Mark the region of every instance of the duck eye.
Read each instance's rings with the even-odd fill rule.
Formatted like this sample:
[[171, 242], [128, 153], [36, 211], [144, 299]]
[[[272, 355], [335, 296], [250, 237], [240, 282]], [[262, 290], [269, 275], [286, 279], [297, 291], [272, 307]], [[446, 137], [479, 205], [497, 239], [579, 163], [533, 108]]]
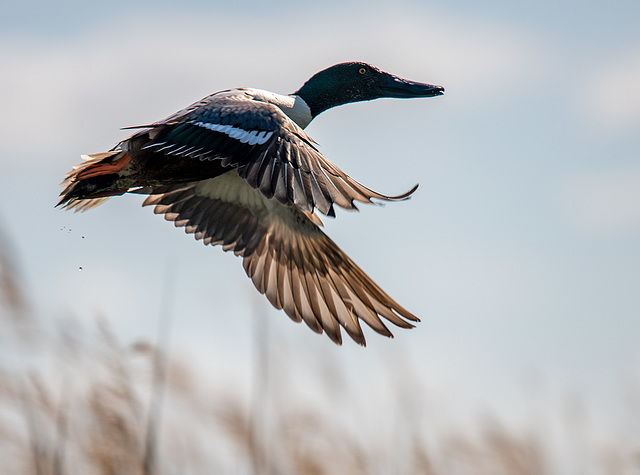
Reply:
[[360, 75], [364, 75], [366, 72], [367, 71], [366, 68], [362, 67], [358, 70], [358, 71]]

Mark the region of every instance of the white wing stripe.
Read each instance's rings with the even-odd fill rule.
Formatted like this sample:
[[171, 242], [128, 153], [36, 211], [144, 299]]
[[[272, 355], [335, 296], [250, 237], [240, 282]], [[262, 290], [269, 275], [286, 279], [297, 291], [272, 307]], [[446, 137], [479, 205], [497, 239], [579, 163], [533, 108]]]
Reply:
[[198, 121], [200, 122], [192, 122], [194, 125], [218, 132], [226, 134], [230, 137], [236, 139], [242, 143], [246, 143], [250, 145], [260, 144], [261, 145], [268, 141], [273, 134], [273, 131], [249, 131], [229, 125], [224, 125]]

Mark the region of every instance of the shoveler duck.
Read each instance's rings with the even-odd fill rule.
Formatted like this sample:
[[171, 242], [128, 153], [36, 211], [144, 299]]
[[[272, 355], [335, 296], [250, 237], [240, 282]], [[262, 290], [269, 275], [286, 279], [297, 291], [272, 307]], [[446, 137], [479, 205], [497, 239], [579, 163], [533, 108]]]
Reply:
[[259, 292], [296, 322], [304, 321], [315, 333], [325, 332], [337, 345], [342, 343], [340, 325], [358, 344], [366, 345], [360, 319], [381, 335], [393, 336], [382, 319], [404, 328], [412, 328], [419, 319], [391, 298], [320, 229], [321, 223], [315, 211], [334, 217], [334, 204], [346, 209], [357, 209], [354, 202], [395, 201], [408, 199], [418, 186], [399, 196], [388, 196], [375, 192], [354, 180], [322, 155], [316, 144], [303, 130], [314, 118], [327, 109], [347, 103], [383, 98], [410, 98], [438, 96], [444, 93], [444, 87], [405, 80], [362, 62], [348, 62], [332, 66], [314, 75], [296, 93], [282, 95], [258, 89], [240, 88], [214, 93], [161, 121], [130, 129], [141, 129], [109, 151], [85, 156], [83, 162], [66, 175], [59, 205], [79, 212], [91, 209], [113, 196], [129, 192], [148, 194], [142, 206], [155, 206], [154, 211], [206, 244], [217, 244], [243, 258], [244, 269]]

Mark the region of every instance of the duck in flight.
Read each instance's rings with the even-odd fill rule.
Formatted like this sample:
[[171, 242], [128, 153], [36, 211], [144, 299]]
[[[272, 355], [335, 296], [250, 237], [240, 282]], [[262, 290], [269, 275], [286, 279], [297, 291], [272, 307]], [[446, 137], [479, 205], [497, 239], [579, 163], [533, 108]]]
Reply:
[[59, 206], [77, 211], [89, 210], [114, 196], [129, 192], [148, 195], [142, 206], [154, 206], [154, 211], [206, 244], [218, 245], [242, 257], [244, 269], [259, 292], [296, 322], [304, 321], [315, 333], [325, 332], [337, 345], [342, 343], [340, 326], [359, 344], [366, 345], [360, 320], [380, 334], [393, 337], [383, 319], [403, 328], [412, 328], [419, 319], [391, 298], [320, 229], [322, 224], [315, 211], [335, 217], [334, 204], [349, 210], [357, 209], [354, 202], [397, 201], [409, 198], [416, 188], [397, 196], [388, 196], [375, 192], [354, 180], [322, 155], [316, 144], [303, 130], [319, 113], [339, 105], [385, 97], [396, 98], [432, 97], [444, 94], [444, 87], [402, 79], [363, 62], [348, 62], [332, 66], [314, 75], [297, 91], [287, 96], [257, 89], [239, 88], [214, 93], [159, 122], [132, 128], [140, 130], [107, 152], [83, 156], [84, 160], [65, 176]]

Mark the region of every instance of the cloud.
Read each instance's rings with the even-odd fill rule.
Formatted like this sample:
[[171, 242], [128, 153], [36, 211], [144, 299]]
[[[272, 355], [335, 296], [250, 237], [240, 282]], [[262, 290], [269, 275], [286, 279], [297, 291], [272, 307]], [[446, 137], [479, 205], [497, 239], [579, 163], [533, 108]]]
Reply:
[[640, 122], [640, 52], [636, 52], [610, 65], [598, 64], [598, 71], [593, 74], [591, 79], [585, 86], [583, 92], [583, 102], [591, 117], [600, 125], [612, 127], [619, 127], [628, 124]]
[[159, 119], [211, 92], [232, 86], [254, 86], [286, 92], [294, 90], [311, 72], [336, 62], [352, 59], [363, 59], [413, 79], [444, 83], [457, 91], [472, 91], [513, 81], [526, 71], [531, 58], [530, 43], [523, 35], [504, 26], [469, 20], [460, 21], [436, 12], [419, 11], [413, 17], [372, 9], [371, 17], [355, 23], [349, 19], [332, 18], [331, 32], [325, 27], [328, 19], [303, 16], [305, 21], [292, 20], [275, 35], [271, 20], [243, 17], [240, 23], [226, 11], [215, 18], [215, 29], [210, 24], [211, 18], [186, 17], [190, 12], [177, 14], [170, 22], [145, 12], [145, 22], [106, 24], [99, 29], [82, 31], [77, 37], [54, 40], [43, 38], [20, 41], [16, 38], [0, 38], [0, 59], [7, 74], [0, 76], [0, 101], [3, 105], [0, 126], [1, 160], [30, 159], [50, 160], [50, 156], [96, 152], [127, 136], [117, 128]]

